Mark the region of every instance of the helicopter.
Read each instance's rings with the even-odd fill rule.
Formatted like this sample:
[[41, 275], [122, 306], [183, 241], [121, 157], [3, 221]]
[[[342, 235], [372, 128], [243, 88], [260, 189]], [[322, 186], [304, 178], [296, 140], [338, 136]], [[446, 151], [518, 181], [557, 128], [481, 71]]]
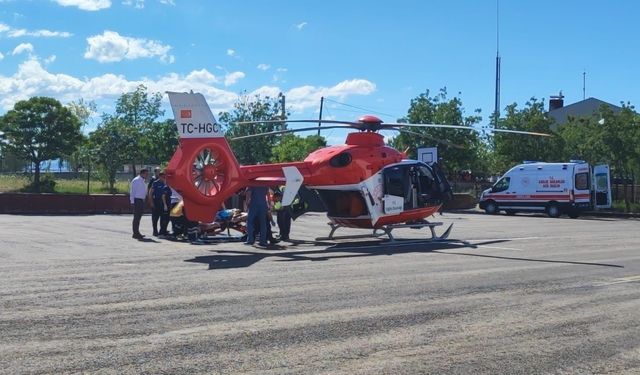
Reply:
[[[193, 221], [210, 222], [225, 200], [241, 189], [250, 186], [285, 186], [282, 201], [283, 206], [291, 205], [302, 185], [314, 192], [324, 205], [331, 229], [329, 236], [320, 239], [337, 239], [334, 235], [336, 230], [343, 227], [374, 230], [371, 236], [377, 237], [384, 234], [393, 240], [392, 229], [429, 227], [432, 240], [444, 240], [450, 234], [452, 223], [441, 237], [436, 235], [434, 228], [443, 224], [424, 220], [440, 210], [443, 203], [452, 196], [452, 189], [438, 163], [425, 163], [415, 160], [408, 160], [406, 153], [385, 145], [384, 138], [378, 131], [387, 129], [410, 132], [403, 127], [433, 127], [474, 130], [468, 126], [428, 124], [385, 123], [375, 116], [365, 115], [354, 121], [323, 120], [323, 129], [346, 128], [355, 130], [347, 135], [344, 145], [328, 146], [312, 152], [302, 161], [276, 164], [240, 165], [224, 135], [222, 127], [215, 119], [203, 95], [199, 93], [167, 92], [179, 135], [179, 145], [165, 171], [167, 182], [183, 196], [186, 217]], [[317, 130], [313, 127], [283, 130], [234, 138], [239, 139], [312, 130]], [[259, 123], [306, 122], [318, 124], [318, 120], [272, 120]], [[543, 136], [548, 134], [501, 129], [496, 131]]]

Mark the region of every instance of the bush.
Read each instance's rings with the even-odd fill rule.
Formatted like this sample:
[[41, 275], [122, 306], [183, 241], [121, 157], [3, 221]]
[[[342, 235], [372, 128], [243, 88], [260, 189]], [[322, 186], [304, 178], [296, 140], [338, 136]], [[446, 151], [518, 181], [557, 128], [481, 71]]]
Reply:
[[[55, 189], [56, 181], [51, 173], [47, 173], [40, 176], [40, 180], [39, 193], [54, 193]], [[39, 192], [33, 181], [22, 189], [23, 192], [31, 192], [29, 193]]]

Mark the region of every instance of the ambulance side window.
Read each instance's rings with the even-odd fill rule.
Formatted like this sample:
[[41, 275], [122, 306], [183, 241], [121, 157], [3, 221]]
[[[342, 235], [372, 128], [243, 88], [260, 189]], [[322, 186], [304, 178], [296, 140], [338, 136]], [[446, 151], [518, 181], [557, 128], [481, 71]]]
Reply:
[[575, 185], [574, 185], [576, 190], [587, 190], [590, 188], [589, 185], [589, 174], [587, 173], [579, 173], [575, 175]]
[[495, 193], [496, 192], [501, 192], [507, 190], [509, 187], [510, 181], [510, 177], [505, 177], [501, 179], [492, 187], [491, 191]]

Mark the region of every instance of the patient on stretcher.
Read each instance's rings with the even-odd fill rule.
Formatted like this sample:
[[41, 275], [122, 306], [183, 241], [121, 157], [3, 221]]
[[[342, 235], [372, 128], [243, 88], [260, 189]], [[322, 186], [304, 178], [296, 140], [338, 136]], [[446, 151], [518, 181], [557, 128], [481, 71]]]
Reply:
[[246, 232], [246, 221], [248, 216], [247, 213], [237, 209], [222, 209], [217, 212], [214, 221], [210, 223], [200, 223], [200, 232], [205, 235], [217, 235], [228, 229], [232, 229], [245, 234]]

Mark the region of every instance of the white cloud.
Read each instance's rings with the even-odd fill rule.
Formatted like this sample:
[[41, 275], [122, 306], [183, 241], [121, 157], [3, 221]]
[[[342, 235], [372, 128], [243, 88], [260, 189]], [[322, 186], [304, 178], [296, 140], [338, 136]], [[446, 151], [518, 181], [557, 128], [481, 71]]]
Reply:
[[227, 52], [226, 52], [228, 56], [232, 56], [232, 57], [236, 55], [236, 51], [232, 49], [227, 49]]
[[270, 69], [270, 65], [266, 64], [260, 64], [256, 67], [260, 70], [266, 71], [266, 70]]
[[102, 9], [106, 9], [111, 7], [111, 0], [53, 0], [60, 5], [65, 6], [73, 6], [77, 7], [82, 10], [91, 11], [97, 11]]
[[27, 36], [34, 37], [58, 37], [67, 38], [72, 36], [73, 34], [66, 32], [56, 31], [52, 31], [44, 29], [37, 30], [17, 29], [3, 23], [0, 23], [0, 35], [6, 34], [7, 37], [14, 38]]
[[286, 82], [282, 80], [282, 74], [280, 73], [284, 73], [287, 72], [287, 68], [285, 68], [279, 67], [281, 68], [277, 68], [276, 71], [278, 73], [273, 74], [272, 79], [273, 82]]
[[206, 83], [215, 83], [219, 82], [219, 81], [216, 76], [211, 73], [205, 69], [202, 69], [197, 71], [193, 71], [186, 76], [186, 80], [189, 81], [196, 81]]
[[102, 63], [120, 61], [124, 59], [131, 59], [158, 57], [165, 63], [173, 63], [176, 58], [172, 55], [167, 55], [172, 47], [168, 45], [165, 45], [158, 41], [122, 36], [116, 32], [107, 30], [101, 35], [95, 35], [87, 38], [88, 47], [83, 57], [89, 59], [94, 59]]
[[88, 100], [116, 100], [122, 93], [134, 91], [138, 85], [143, 84], [148, 87], [150, 92], [180, 91], [192, 91], [203, 93], [215, 111], [231, 109], [238, 96], [236, 93], [224, 90], [213, 86], [218, 80], [205, 69], [194, 71], [186, 75], [171, 73], [155, 79], [128, 80], [123, 75], [108, 74], [87, 78], [79, 78], [64, 74], [49, 73], [36, 58], [32, 58], [19, 65], [17, 72], [11, 76], [0, 76], [0, 105], [5, 109], [11, 109], [16, 101], [28, 99], [33, 96], [41, 95], [54, 97], [63, 102], [67, 102], [81, 98]]
[[298, 30], [302, 30], [307, 24], [307, 22], [302, 22], [300, 23], [295, 25], [295, 26]]
[[22, 43], [17, 46], [16, 46], [12, 52], [12, 55], [18, 55], [22, 53], [26, 52], [30, 54], [33, 52], [34, 48], [32, 44], [28, 43]]
[[50, 56], [45, 59], [44, 60], [45, 65], [47, 65], [55, 61], [57, 57], [56, 55], [52, 55]]
[[237, 71], [235, 72], [229, 73], [225, 75], [224, 82], [225, 88], [234, 84], [239, 80], [245, 77], [245, 73]]
[[122, 1], [122, 4], [126, 6], [131, 6], [135, 8], [136, 9], [143, 9], [144, 7], [144, 0], [126, 0]]
[[[178, 91], [183, 92], [193, 91], [202, 93], [206, 98], [214, 113], [230, 110], [238, 99], [238, 94], [218, 87], [220, 79], [205, 69], [195, 70], [186, 74], [170, 73], [154, 79], [150, 78], [130, 80], [124, 76], [109, 73], [97, 76], [80, 78], [65, 74], [49, 72], [36, 58], [30, 58], [19, 65], [17, 72], [10, 76], [0, 75], [0, 106], [8, 111], [17, 101], [27, 99], [33, 96], [48, 96], [56, 98], [64, 103], [81, 98], [97, 101], [115, 101], [122, 93], [134, 91], [141, 84], [145, 85], [150, 92]], [[295, 112], [317, 107], [321, 96], [343, 99], [350, 95], [367, 95], [375, 91], [375, 83], [362, 79], [354, 79], [341, 82], [331, 87], [318, 87], [308, 85], [291, 89], [285, 93], [288, 107]], [[273, 86], [263, 86], [251, 92], [250, 96], [257, 95], [275, 97], [284, 90]]]
[[318, 105], [321, 97], [343, 99], [350, 95], [369, 95], [375, 91], [376, 85], [368, 80], [362, 79], [352, 79], [343, 81], [331, 87], [316, 87], [308, 85], [292, 89], [286, 92], [287, 103], [293, 111], [301, 111]]
[[175, 6], [175, 4], [174, 0], [159, 0], [159, 1], [161, 4]]
[[4, 55], [0, 52], [0, 60], [1, 62], [4, 58]]
[[263, 86], [249, 93], [249, 96], [254, 97], [252, 96], [268, 97], [274, 98], [278, 96], [281, 92], [280, 88], [272, 86]]

